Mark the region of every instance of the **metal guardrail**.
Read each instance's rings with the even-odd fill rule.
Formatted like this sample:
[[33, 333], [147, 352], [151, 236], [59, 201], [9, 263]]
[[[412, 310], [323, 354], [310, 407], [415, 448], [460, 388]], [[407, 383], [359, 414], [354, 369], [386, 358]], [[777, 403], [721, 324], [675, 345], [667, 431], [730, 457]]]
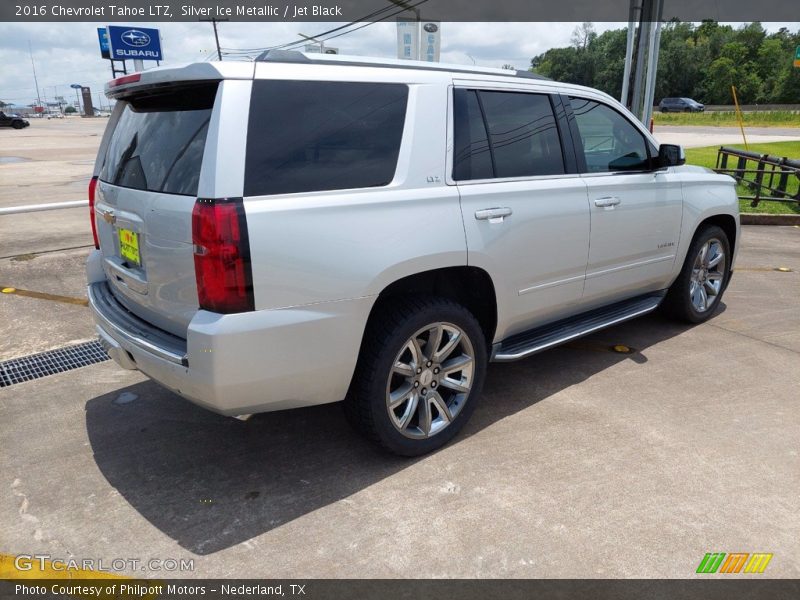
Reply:
[[27, 205], [4, 207], [0, 207], [0, 216], [10, 214], [16, 214], [51, 210], [73, 208], [85, 206], [88, 206], [88, 200], [77, 200], [73, 201], [63, 201], [50, 203]]
[[[800, 160], [774, 156], [732, 148], [720, 147], [718, 151], [715, 172], [732, 175], [736, 181], [750, 189], [754, 195], [738, 197], [743, 200], [751, 200], [751, 206], [756, 207], [762, 201], [800, 202]], [[735, 168], [729, 167], [729, 159], [733, 159], [737, 162]], [[748, 168], [750, 163], [755, 163], [755, 168]]]

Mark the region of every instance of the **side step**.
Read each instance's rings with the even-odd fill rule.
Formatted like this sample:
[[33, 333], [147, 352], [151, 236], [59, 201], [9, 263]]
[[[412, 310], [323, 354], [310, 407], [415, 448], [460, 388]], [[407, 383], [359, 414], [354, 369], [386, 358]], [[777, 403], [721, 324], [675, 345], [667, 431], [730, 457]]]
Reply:
[[657, 308], [666, 294], [666, 290], [641, 296], [596, 309], [588, 312], [516, 334], [493, 346], [492, 360], [496, 362], [505, 362], [514, 361], [599, 330], [651, 312]]

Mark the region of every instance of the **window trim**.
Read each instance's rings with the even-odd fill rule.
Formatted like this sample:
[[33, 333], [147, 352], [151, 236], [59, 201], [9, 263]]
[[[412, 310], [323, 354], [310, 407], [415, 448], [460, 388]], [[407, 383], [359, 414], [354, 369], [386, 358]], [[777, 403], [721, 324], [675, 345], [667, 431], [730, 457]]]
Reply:
[[[610, 104], [600, 99], [576, 94], [564, 94], [560, 95], [568, 111], [568, 121], [576, 155], [578, 159], [578, 173], [582, 176], [596, 177], [601, 176], [615, 176], [633, 174], [651, 173], [660, 170], [655, 161], [658, 155], [656, 149], [637, 123], [630, 120], [626, 115]], [[635, 129], [645, 143], [646, 151], [648, 155], [648, 167], [645, 169], [614, 171], [591, 172], [587, 171], [587, 165], [580, 132], [571, 104], [571, 98], [594, 102], [603, 106], [615, 112]]]
[[[495, 183], [533, 181], [560, 178], [572, 178], [580, 176], [577, 169], [570, 169], [568, 150], [575, 154], [575, 150], [571, 139], [567, 141], [565, 124], [559, 122], [560, 115], [556, 107], [556, 94], [551, 91], [544, 91], [535, 89], [503, 88], [491, 87], [491, 82], [487, 82], [487, 86], [465, 85], [454, 85], [449, 96], [449, 102], [453, 108], [448, 116], [448, 127], [451, 128], [453, 143], [449, 145], [448, 155], [446, 163], [446, 184], [451, 185], [465, 185]], [[519, 176], [513, 177], [494, 177], [487, 179], [478, 179], [458, 180], [454, 179], [455, 159], [455, 141], [457, 128], [455, 121], [455, 108], [457, 101], [456, 94], [471, 91], [475, 91], [481, 112], [486, 137], [489, 144], [493, 173], [496, 172], [493, 146], [489, 132], [480, 92], [516, 93], [537, 95], [546, 97], [550, 104], [551, 113], [554, 119], [564, 167], [564, 173], [556, 174]]]

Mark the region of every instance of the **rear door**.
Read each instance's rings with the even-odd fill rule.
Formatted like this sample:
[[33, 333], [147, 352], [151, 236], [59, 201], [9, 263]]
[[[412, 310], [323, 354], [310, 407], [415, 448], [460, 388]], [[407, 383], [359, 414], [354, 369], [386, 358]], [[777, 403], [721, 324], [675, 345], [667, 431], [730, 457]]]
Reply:
[[106, 277], [115, 296], [130, 311], [147, 321], [173, 334], [185, 337], [188, 324], [198, 309], [192, 241], [192, 211], [196, 200], [206, 142], [220, 82], [197, 82], [145, 88], [122, 100], [124, 104], [106, 146], [96, 194], [95, 218]]
[[543, 93], [501, 89], [476, 89], [457, 87], [454, 91], [454, 141], [452, 178], [458, 186], [467, 240], [469, 264], [480, 267], [491, 273], [496, 285], [500, 316], [497, 333], [500, 338], [525, 329], [532, 324], [574, 312], [582, 294], [588, 249], [589, 225], [586, 184], [576, 173], [572, 148], [564, 152], [561, 141], [569, 134], [559, 113], [562, 109], [559, 97]]

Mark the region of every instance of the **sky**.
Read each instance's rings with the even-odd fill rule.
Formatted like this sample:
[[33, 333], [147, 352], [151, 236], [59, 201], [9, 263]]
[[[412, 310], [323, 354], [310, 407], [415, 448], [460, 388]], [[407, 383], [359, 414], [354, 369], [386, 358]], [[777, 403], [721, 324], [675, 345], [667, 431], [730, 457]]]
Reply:
[[[20, 106], [28, 105], [36, 99], [36, 93], [29, 44], [35, 66], [41, 98], [52, 101], [56, 95], [63, 95], [69, 103], [76, 94], [69, 86], [75, 83], [91, 87], [95, 103], [99, 102], [104, 83], [111, 78], [109, 61], [101, 58], [96, 30], [99, 23], [0, 23], [0, 100]], [[551, 48], [569, 45], [574, 30], [580, 23], [442, 23], [441, 62], [494, 67], [510, 64], [519, 69], [528, 69], [531, 58]], [[224, 48], [250, 48], [271, 46], [300, 40], [298, 33], [314, 36], [344, 23], [219, 23], [220, 44]], [[207, 60], [216, 54], [211, 23], [162, 22], [158, 23], [136, 23], [138, 27], [160, 28], [166, 65]], [[394, 22], [380, 22], [337, 38], [325, 45], [339, 48], [340, 54], [396, 58], [396, 28]], [[627, 27], [626, 23], [593, 23], [598, 34], [606, 30]], [[769, 31], [775, 31], [783, 25], [797, 31], [800, 23], [761, 23]], [[155, 64], [146, 62], [146, 69]]]

